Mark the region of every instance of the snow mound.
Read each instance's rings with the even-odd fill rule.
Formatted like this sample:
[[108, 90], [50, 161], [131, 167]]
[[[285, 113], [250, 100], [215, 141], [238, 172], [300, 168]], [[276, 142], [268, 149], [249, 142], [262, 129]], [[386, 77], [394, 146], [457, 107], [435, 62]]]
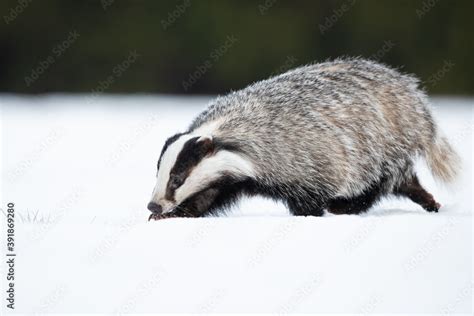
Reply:
[[55, 95], [40, 97], [4, 96], [0, 97], [2, 149], [2, 206], [14, 201], [16, 213], [16, 311], [21, 313], [90, 312], [124, 313], [131, 312], [259, 312], [282, 313], [299, 312], [384, 313], [472, 313], [472, 208], [473, 204], [472, 167], [474, 114], [472, 99], [438, 98], [433, 100], [435, 115], [442, 129], [463, 158], [462, 176], [453, 187], [447, 188], [436, 183], [422, 162], [417, 167], [421, 182], [443, 206], [438, 214], [427, 213], [407, 199], [385, 199], [363, 216], [291, 217], [282, 204], [259, 198], [246, 200], [223, 216], [194, 219], [171, 219], [148, 223], [146, 206], [154, 185], [156, 162], [164, 140], [175, 132], [185, 129], [193, 117], [206, 106], [209, 98], [190, 98], [155, 96], [99, 96], [91, 100], [81, 95]]

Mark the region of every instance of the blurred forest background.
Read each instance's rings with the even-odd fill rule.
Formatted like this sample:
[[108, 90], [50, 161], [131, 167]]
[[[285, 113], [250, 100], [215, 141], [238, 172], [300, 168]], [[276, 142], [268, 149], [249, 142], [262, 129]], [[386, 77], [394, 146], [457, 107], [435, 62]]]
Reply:
[[0, 4], [0, 92], [23, 93], [58, 92], [212, 94], [240, 89], [250, 83], [300, 65], [342, 56], [360, 56], [375, 59], [419, 76], [429, 93], [474, 95], [474, 17], [474, 0], [420, 0], [382, 1], [378, 0], [302, 1], [267, 0], [253, 1], [204, 1], [188, 0], [166, 1], [125, 1], [117, 0], [77, 1], [53, 0], [46, 1], [26, 0], [2, 0]]

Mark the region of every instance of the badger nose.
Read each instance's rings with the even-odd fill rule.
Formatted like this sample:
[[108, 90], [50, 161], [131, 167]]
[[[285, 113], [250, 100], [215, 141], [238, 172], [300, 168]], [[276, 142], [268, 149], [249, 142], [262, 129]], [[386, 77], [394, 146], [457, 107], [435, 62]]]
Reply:
[[152, 202], [150, 202], [147, 207], [150, 211], [157, 214], [161, 214], [162, 212], [162, 207], [156, 203]]

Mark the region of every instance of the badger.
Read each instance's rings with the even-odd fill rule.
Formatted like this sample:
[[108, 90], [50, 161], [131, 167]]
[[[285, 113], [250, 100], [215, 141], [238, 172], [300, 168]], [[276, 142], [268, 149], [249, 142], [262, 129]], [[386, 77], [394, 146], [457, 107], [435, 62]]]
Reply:
[[358, 214], [367, 210], [382, 197], [391, 195], [409, 198], [429, 212], [437, 212], [441, 205], [420, 184], [414, 169], [414, 162], [417, 157], [424, 158], [433, 175], [444, 182], [451, 182], [458, 172], [459, 158], [434, 121], [426, 94], [419, 86], [419, 79], [376, 62], [359, 58], [344, 58], [300, 67], [262, 81], [256, 82], [245, 88], [217, 98], [201, 113], [197, 116], [186, 131], [170, 137], [163, 146], [157, 165], [157, 180], [148, 209], [152, 212], [149, 218], [156, 220], [171, 217], [198, 217], [217, 213], [236, 202], [240, 197], [259, 195], [283, 202], [293, 215], [322, 216], [325, 210], [335, 214]]

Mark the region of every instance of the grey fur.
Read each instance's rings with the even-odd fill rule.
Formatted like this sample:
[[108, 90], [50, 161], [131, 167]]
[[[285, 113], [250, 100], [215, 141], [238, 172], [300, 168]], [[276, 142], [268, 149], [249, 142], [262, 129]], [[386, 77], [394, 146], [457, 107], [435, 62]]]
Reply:
[[325, 200], [340, 197], [348, 198], [358, 196], [375, 184], [380, 184], [383, 193], [389, 193], [406, 180], [414, 175], [413, 164], [415, 158], [420, 155], [425, 157], [435, 176], [446, 181], [453, 179], [456, 172], [458, 158], [445, 139], [441, 136], [433, 119], [425, 93], [418, 86], [419, 82], [415, 77], [401, 73], [384, 65], [363, 59], [342, 59], [300, 67], [264, 81], [257, 82], [244, 89], [216, 99], [209, 107], [194, 120], [189, 131], [213, 120], [223, 120], [213, 135], [225, 142], [234, 144], [256, 167], [257, 181], [269, 187], [278, 187], [284, 195], [308, 198], [308, 190], [315, 192]]
[[[149, 217], [155, 219], [177, 216], [201, 216], [229, 205], [243, 194], [253, 195], [260, 194], [284, 201], [294, 215], [322, 215], [324, 207], [335, 214], [357, 214], [367, 209], [381, 197], [391, 193], [409, 198], [429, 211], [437, 211], [441, 205], [420, 186], [414, 170], [414, 159], [423, 156], [434, 175], [445, 182], [453, 180], [458, 170], [459, 159], [434, 122], [425, 93], [418, 87], [419, 83], [415, 77], [401, 73], [388, 67], [368, 60], [354, 58], [344, 59], [301, 67], [272, 78], [255, 83], [244, 89], [216, 99], [194, 121], [187, 132], [170, 138], [167, 144], [182, 139], [171, 150], [163, 149], [162, 154], [167, 157], [167, 167], [160, 167], [158, 180], [149, 209], [155, 213]], [[192, 143], [197, 138], [207, 133], [206, 142]], [[181, 187], [172, 185], [179, 179], [187, 176]], [[177, 154], [184, 141], [190, 145]], [[164, 207], [167, 214], [160, 215]]]

